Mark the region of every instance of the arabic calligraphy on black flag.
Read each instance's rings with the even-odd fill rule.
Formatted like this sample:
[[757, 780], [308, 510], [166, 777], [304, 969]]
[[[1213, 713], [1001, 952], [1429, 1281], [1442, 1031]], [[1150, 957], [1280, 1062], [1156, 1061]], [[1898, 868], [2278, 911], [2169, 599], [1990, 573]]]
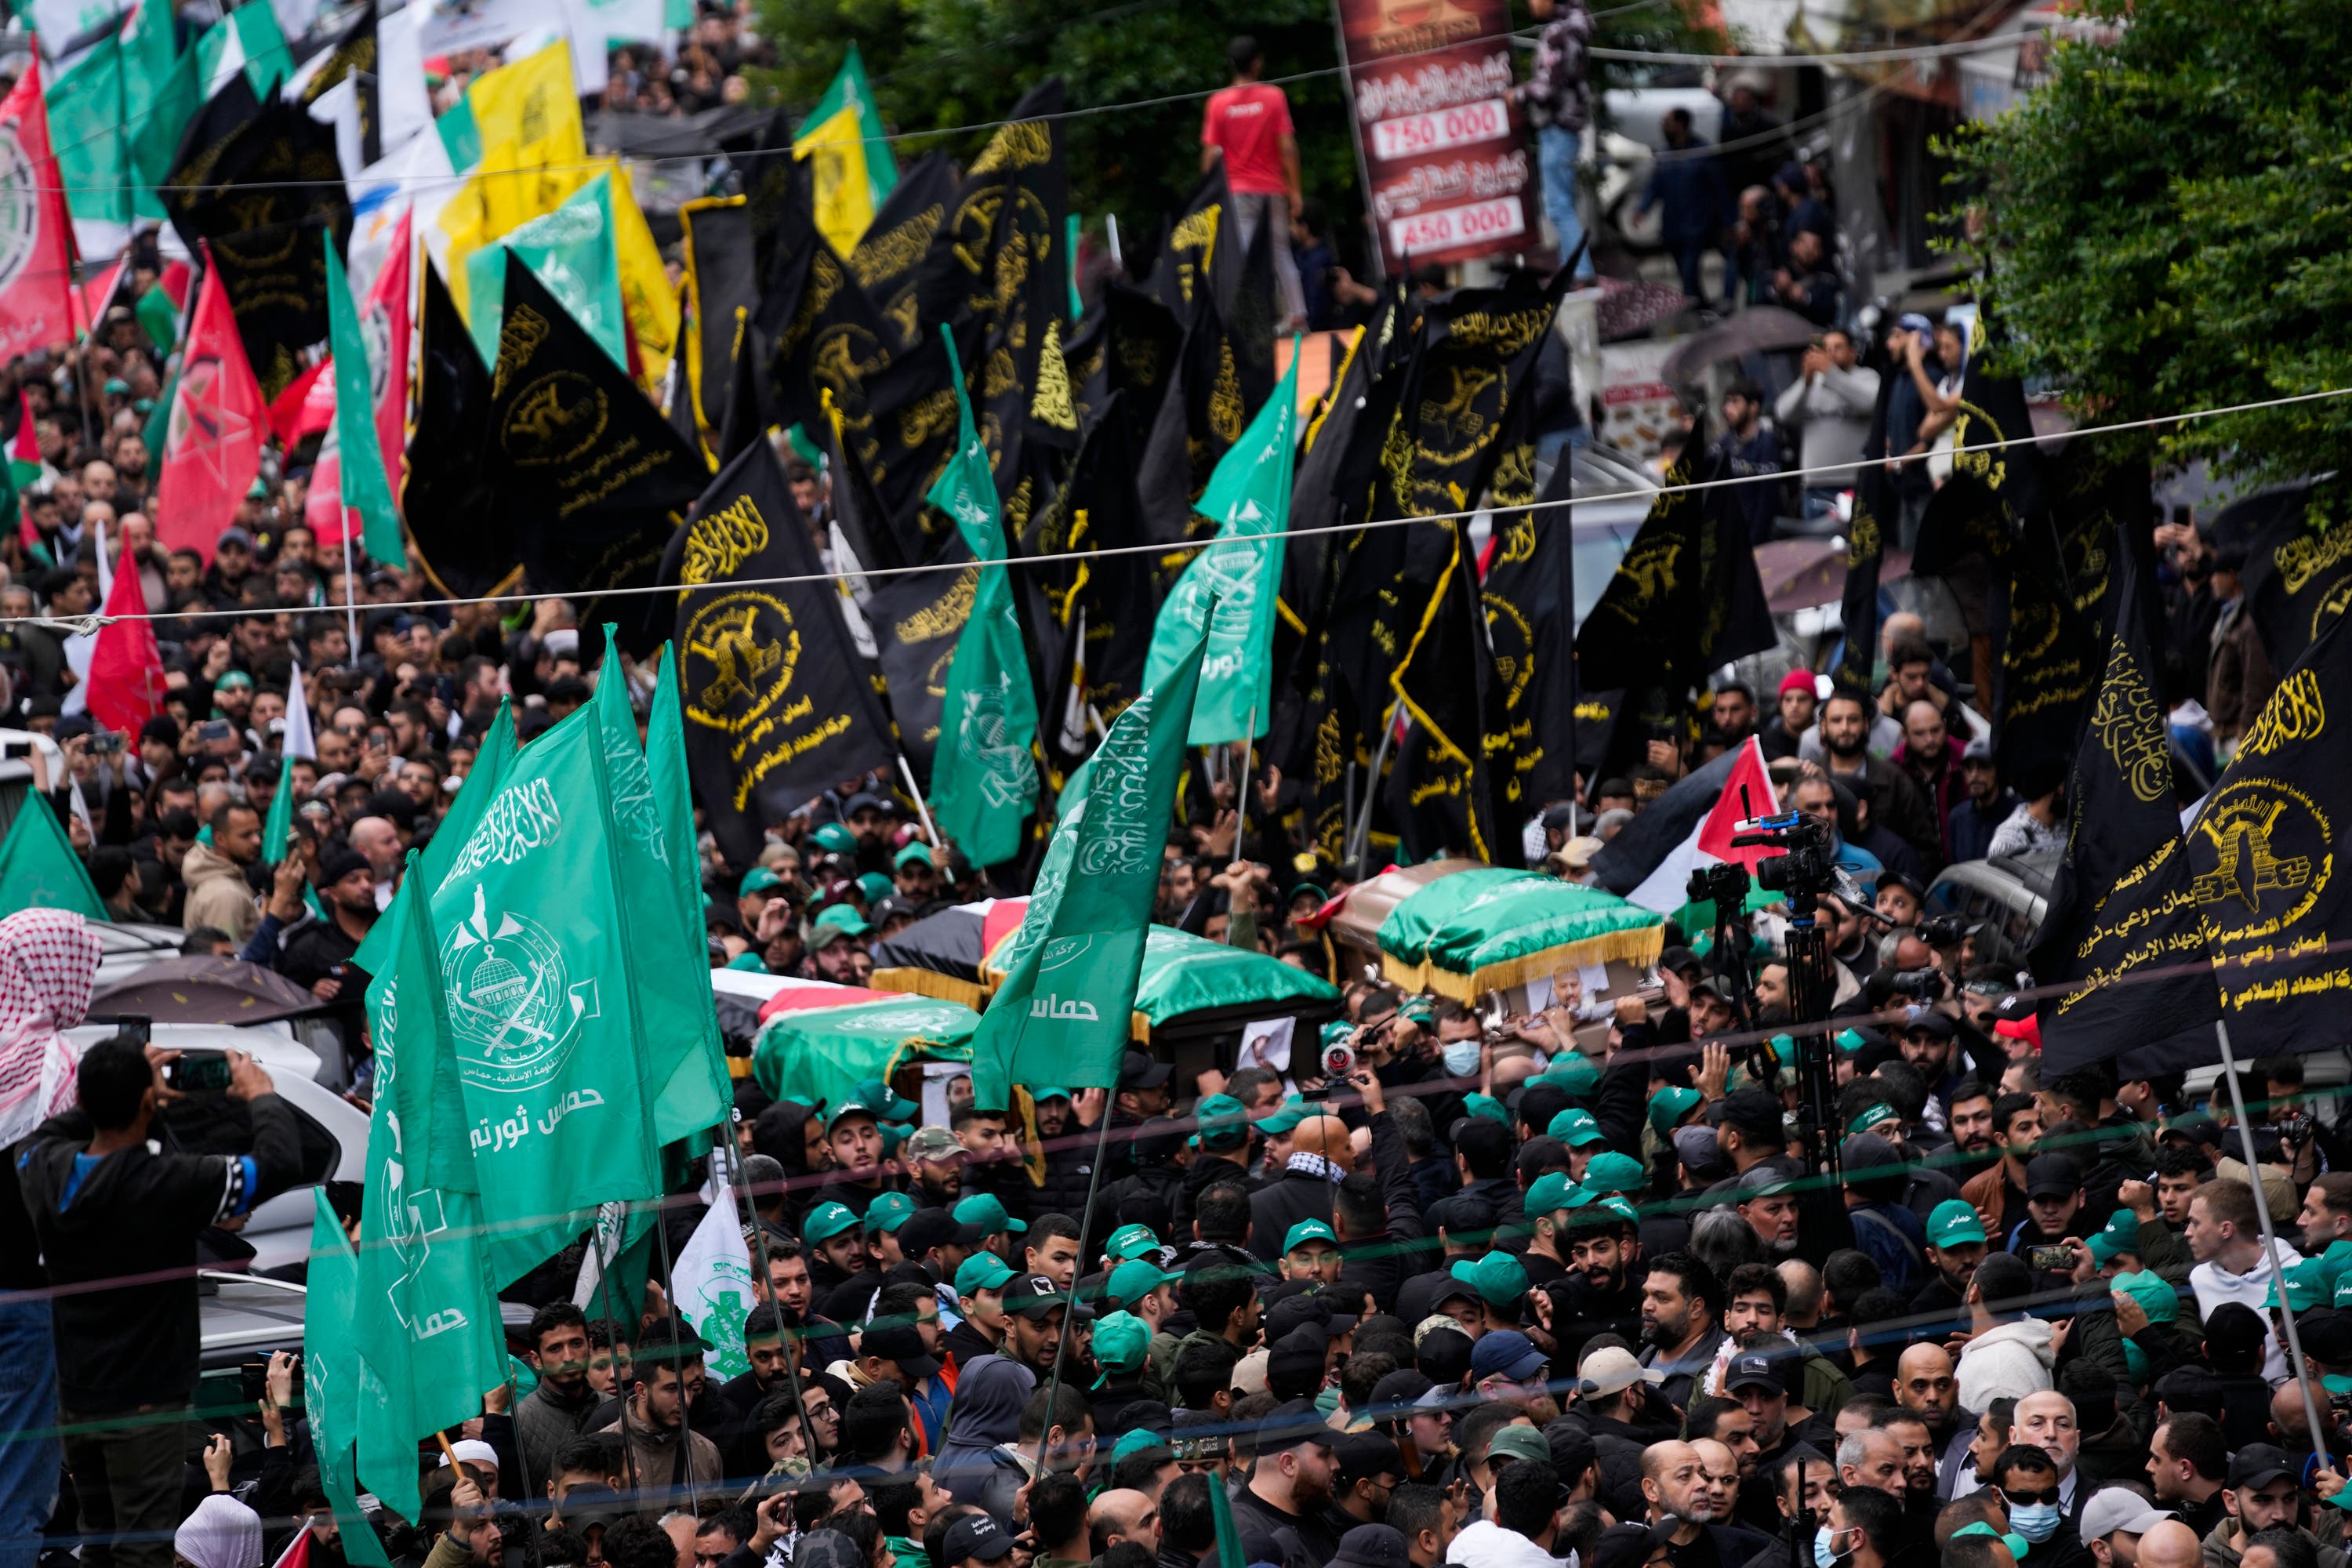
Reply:
[[772, 444], [752, 440], [696, 501], [688, 522], [673, 532], [660, 567], [660, 583], [680, 586], [675, 631], [691, 774], [721, 848], [735, 864], [755, 861], [764, 839], [762, 827], [839, 780], [893, 764], [892, 735], [866, 661], [850, 637], [834, 584], [817, 581], [775, 584], [767, 579], [816, 576], [822, 569]]
[[911, 346], [921, 334], [916, 288], [918, 269], [956, 194], [955, 168], [944, 153], [929, 153], [904, 171], [847, 260], [851, 273], [889, 328], [889, 347], [895, 352]]
[[491, 431], [492, 380], [436, 265], [425, 257], [419, 321], [420, 384], [415, 425], [408, 445], [403, 510], [424, 571], [441, 592], [459, 599], [505, 594], [520, 577], [520, 539], [515, 517], [498, 506], [488, 476], [487, 457]]
[[2263, 1054], [2305, 1054], [2341, 1046], [2346, 999], [2352, 988], [2352, 876], [2343, 862], [2352, 819], [2343, 803], [2345, 780], [2352, 777], [2352, 636], [2339, 616], [2330, 621], [2277, 688], [2186, 834], [2192, 892], [2202, 917], [2232, 1038], [2256, 1042]]
[[[2151, 564], [2127, 556], [2117, 568], [2108, 652], [2095, 702], [2082, 725], [2069, 781], [2070, 827], [2049, 904], [2030, 955], [2033, 976], [2045, 992], [2040, 1006], [2045, 1071], [2055, 1075], [2116, 1054], [2117, 1042], [2137, 1042], [2134, 1049], [2195, 1061], [2213, 1060], [2218, 999], [2180, 828], [2163, 702], [2158, 628], [2162, 621]], [[2129, 549], [2120, 529], [2112, 538], [2117, 550]]]
[[2216, 538], [2225, 540], [2230, 512], [2260, 505], [2269, 515], [2245, 547], [2244, 593], [2273, 668], [2284, 669], [2298, 659], [2321, 629], [2352, 605], [2352, 530], [2340, 525], [2315, 530], [2309, 501], [2315, 488], [2307, 480], [2232, 506], [2216, 522]]
[[505, 311], [490, 402], [486, 465], [497, 507], [513, 516], [520, 531], [523, 564], [532, 591], [573, 597], [583, 626], [617, 622], [621, 647], [642, 658], [664, 639], [657, 595], [603, 597], [619, 588], [653, 585], [669, 539], [709, 478], [707, 461], [688, 445], [515, 254], [509, 253], [506, 267]]
[[740, 339], [758, 359], [758, 335], [751, 321], [759, 300], [749, 204], [743, 196], [700, 198], [680, 206], [688, 301], [693, 330], [682, 339], [686, 354], [685, 379], [700, 444], [712, 449], [726, 423], [734, 384], [734, 364]]
[[[1585, 730], [1578, 725], [1578, 675], [1573, 652], [1575, 584], [1570, 509], [1564, 505], [1545, 505], [1539, 509], [1498, 514], [1481, 591], [1493, 658], [1493, 668], [1517, 775], [1505, 798], [1537, 805], [1571, 796], [1575, 786], [1571, 738], [1581, 746]], [[1563, 502], [1570, 496], [1571, 462], [1563, 448], [1538, 501]], [[1511, 504], [1497, 486], [1496, 503]]]
[[1507, 749], [1506, 725], [1473, 554], [1460, 521], [1444, 525], [1452, 537], [1450, 559], [1391, 681], [1394, 692], [1410, 720], [1387, 780], [1390, 816], [1403, 849], [1418, 861], [1449, 849], [1493, 863], [1508, 858], [1498, 834], [1497, 791], [1489, 763], [1489, 735]]
[[927, 786], [940, 732], [946, 689], [956, 644], [972, 609], [980, 575], [959, 538], [940, 557], [940, 563], [964, 562], [963, 570], [913, 573], [892, 579], [874, 595], [863, 607], [876, 641], [887, 700], [899, 736], [900, 750], [919, 780]]
[[2028, 519], [2012, 551], [1993, 721], [1996, 751], [2005, 775], [2014, 781], [2061, 776], [2100, 675], [2105, 602], [2113, 564], [2110, 552], [2117, 523], [2144, 524], [2150, 492], [2147, 458], [2113, 442], [2077, 439], [2048, 467], [2042, 480], [2049, 509]]
[[1575, 647], [1580, 681], [1590, 688], [1669, 689], [1678, 695], [1721, 664], [1773, 647], [1776, 639], [1751, 547], [1734, 510], [1723, 501], [1730, 488], [1695, 490], [1681, 487], [1725, 476], [1725, 459], [1706, 457], [1703, 427], [1694, 429], [1650, 512], [1579, 633]]

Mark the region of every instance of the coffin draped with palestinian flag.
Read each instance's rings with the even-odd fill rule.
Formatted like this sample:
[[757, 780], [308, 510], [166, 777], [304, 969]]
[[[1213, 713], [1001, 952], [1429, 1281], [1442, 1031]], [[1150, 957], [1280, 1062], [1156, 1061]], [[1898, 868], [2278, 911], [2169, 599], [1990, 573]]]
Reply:
[[1026, 898], [978, 900], [944, 909], [875, 942], [875, 970], [868, 978], [877, 988], [954, 1002], [976, 1009], [983, 1007], [997, 978], [986, 971], [987, 956], [1018, 931], [1029, 904]]
[[1654, 965], [1664, 945], [1664, 917], [1610, 893], [1528, 871], [1476, 866], [1434, 880], [1394, 904], [1376, 933], [1383, 973], [1394, 984], [1471, 1003], [1490, 992], [1508, 990], [1570, 970], [1583, 972], [1618, 962], [1642, 970]]

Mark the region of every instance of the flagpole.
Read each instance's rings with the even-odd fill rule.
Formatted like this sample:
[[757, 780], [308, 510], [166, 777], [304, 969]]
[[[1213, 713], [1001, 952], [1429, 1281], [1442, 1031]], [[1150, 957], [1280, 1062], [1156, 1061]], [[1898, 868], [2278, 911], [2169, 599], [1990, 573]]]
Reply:
[[2221, 1074], [2227, 1084], [2232, 1110], [2242, 1141], [2264, 1253], [2284, 1335], [2290, 1373], [2299, 1390], [2318, 1463], [2326, 1466], [2330, 1458], [2326, 1429], [2321, 1423], [2318, 1405], [2315, 1398], [2283, 1269], [2277, 1257], [2273, 1216], [2268, 1205], [2226, 1020], [2216, 1019]]
[[[1055, 1425], [1055, 1406], [1077, 1305], [1076, 1288], [1078, 1270], [1085, 1261], [1083, 1254], [1074, 1265], [1073, 1282], [1064, 1303], [1065, 1310], [1045, 1402], [1038, 1459], [1040, 1475], [1046, 1473], [1051, 1435]], [[1104, 1167], [1116, 1090], [1115, 1085], [1106, 1097], [1097, 1131], [1097, 1145], [1085, 1203], [1078, 1219], [1082, 1248], [1091, 1228], [1093, 1205], [1097, 1197]]]
[[930, 814], [923, 794], [913, 774], [910, 764], [901, 750], [896, 755], [900, 774], [917, 805], [919, 816], [927, 834], [934, 848], [941, 847], [940, 836]]
[[1402, 704], [1401, 699], [1392, 703], [1383, 721], [1381, 738], [1367, 780], [1363, 807], [1350, 847], [1349, 858], [1360, 860], [1367, 851], [1372, 806], [1377, 797], [1381, 769], [1392, 742]]
[[1235, 859], [1244, 858], [1244, 847], [1246, 838], [1247, 796], [1251, 785], [1254, 768], [1254, 742], [1258, 709], [1255, 700], [1250, 712], [1247, 731], [1244, 737], [1244, 758], [1236, 793], [1237, 824], [1234, 848]]
[[343, 526], [342, 551], [345, 577], [348, 659], [356, 660], [358, 646], [354, 588], [353, 584], [354, 568], [352, 536], [356, 508], [341, 507]]
[[[625, 1247], [629, 1205], [624, 1201], [614, 1233], [614, 1246], [609, 1258], [603, 1254], [598, 1231], [592, 1230], [591, 1240], [600, 1260], [599, 1289], [603, 1300], [604, 1321], [616, 1331], [623, 1327], [614, 1314], [612, 1296], [614, 1268]], [[631, 1494], [638, 1494], [641, 1487], [634, 1455], [634, 1445], [627, 1441], [624, 1423], [624, 1450]], [[618, 1342], [613, 1346], [614, 1382], [623, 1400], [625, 1413], [626, 1392], [622, 1388]], [[637, 1329], [631, 1327], [633, 1342]]]
[[[655, 1226], [663, 1266], [664, 1287], [672, 1320], [677, 1318], [674, 1267], [665, 1213], [657, 1210]], [[692, 1429], [681, 1391], [680, 1438], [690, 1511], [698, 1516], [698, 1489], [693, 1474]], [[626, 1438], [625, 1405], [623, 1429]], [[672, 1500], [665, 1497], [665, 1504]]]

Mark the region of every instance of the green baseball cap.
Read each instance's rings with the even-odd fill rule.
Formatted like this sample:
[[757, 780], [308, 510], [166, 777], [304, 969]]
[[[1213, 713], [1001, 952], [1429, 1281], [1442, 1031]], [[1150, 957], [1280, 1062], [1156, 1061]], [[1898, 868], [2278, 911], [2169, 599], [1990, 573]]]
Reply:
[[860, 1079], [856, 1090], [857, 1100], [869, 1108], [879, 1120], [887, 1121], [909, 1121], [919, 1114], [920, 1107], [917, 1102], [897, 1095], [883, 1079]]
[[1596, 1194], [1642, 1191], [1648, 1184], [1648, 1174], [1641, 1162], [1626, 1154], [1612, 1151], [1594, 1155], [1583, 1174], [1582, 1184]]
[[1075, 1098], [1069, 1089], [1048, 1085], [1041, 1085], [1031, 1090], [1033, 1103], [1040, 1105], [1053, 1099], [1071, 1100]]
[[1995, 1531], [1990, 1523], [1979, 1521], [1953, 1531], [1952, 1538], [1979, 1535], [1999, 1540], [2008, 1547], [2013, 1560], [2022, 1563], [2030, 1543], [2023, 1537], [2014, 1531], [2003, 1532]]
[[904, 1122], [883, 1121], [877, 1123], [877, 1130], [882, 1142], [884, 1158], [895, 1157], [900, 1146], [911, 1137], [916, 1129]]
[[1697, 1090], [1685, 1087], [1668, 1086], [1659, 1089], [1649, 1100], [1648, 1114], [1650, 1124], [1660, 1140], [1667, 1140], [1684, 1119], [1703, 1103], [1702, 1097]]
[[2103, 1267], [2123, 1253], [2137, 1254], [2138, 1248], [2138, 1223], [2137, 1215], [2127, 1209], [2115, 1211], [2102, 1229], [2087, 1239], [2086, 1244], [2097, 1264]]
[[1317, 1112], [1308, 1108], [1301, 1097], [1292, 1096], [1283, 1101], [1273, 1113], [1257, 1120], [1255, 1123], [1257, 1130], [1269, 1135], [1288, 1133]]
[[1983, 1244], [1988, 1240], [1980, 1216], [1972, 1205], [1962, 1199], [1950, 1199], [1938, 1204], [1931, 1212], [1925, 1227], [1927, 1245], [1943, 1247], [1969, 1243]]
[[1246, 1143], [1250, 1135], [1250, 1126], [1245, 1107], [1239, 1100], [1230, 1095], [1217, 1094], [1204, 1097], [1195, 1107], [1194, 1114], [1201, 1126], [1189, 1141], [1193, 1146], [1217, 1150], [1235, 1148]]
[[952, 1214], [958, 1224], [978, 1225], [982, 1235], [1003, 1232], [1023, 1233], [1028, 1228], [1025, 1222], [1012, 1218], [1000, 1199], [992, 1194], [982, 1193], [966, 1196], [955, 1205]]
[[1573, 1184], [1564, 1173], [1553, 1172], [1538, 1177], [1528, 1188], [1523, 1201], [1523, 1215], [1531, 1219], [1569, 1208]]
[[856, 879], [856, 885], [860, 893], [869, 905], [889, 897], [895, 892], [895, 885], [889, 877], [880, 872], [867, 872]]
[[1523, 1299], [1529, 1288], [1529, 1279], [1523, 1265], [1507, 1252], [1490, 1252], [1475, 1261], [1465, 1258], [1456, 1259], [1447, 1271], [1454, 1279], [1474, 1290], [1484, 1300], [1495, 1306], [1506, 1306]]
[[850, 936], [868, 934], [873, 929], [855, 907], [845, 903], [838, 903], [828, 906], [817, 913], [813, 921], [815, 926], [835, 928]]
[[901, 1192], [885, 1192], [872, 1200], [864, 1222], [867, 1235], [895, 1233], [916, 1211], [917, 1205], [911, 1197]]
[[761, 952], [748, 950], [729, 962], [725, 967], [730, 970], [762, 973], [766, 973], [766, 966]]
[[2326, 1265], [2331, 1279], [2341, 1279], [2347, 1271], [2352, 1271], [2352, 1239], [2339, 1239], [2331, 1243], [2320, 1256], [2321, 1261]]
[[903, 847], [894, 855], [892, 863], [895, 868], [903, 868], [910, 865], [935, 866], [929, 847], [924, 844], [910, 842]]
[[755, 866], [745, 873], [739, 884], [739, 898], [784, 886], [783, 879], [772, 869], [763, 866]]
[[1488, 1119], [1507, 1127], [1511, 1121], [1509, 1111], [1500, 1100], [1474, 1091], [1465, 1095], [1465, 1104], [1468, 1115]]
[[[1094, 1326], [1092, 1339], [1093, 1352], [1097, 1362], [1108, 1371], [1122, 1373], [1132, 1372], [1142, 1364], [1152, 1336], [1151, 1329], [1144, 1321], [1126, 1311], [1114, 1311], [1100, 1319]], [[1152, 1443], [1160, 1440], [1148, 1428], [1140, 1434]]]
[[1336, 1247], [1338, 1244], [1335, 1232], [1328, 1222], [1316, 1218], [1307, 1218], [1298, 1222], [1289, 1228], [1284, 1240], [1283, 1251], [1286, 1255], [1309, 1242], [1319, 1241]]
[[879, 1123], [881, 1119], [875, 1110], [854, 1093], [825, 1108], [824, 1124], [828, 1132], [845, 1120], [854, 1115], [864, 1116]]
[[1318, 1039], [1321, 1046], [1327, 1048], [1335, 1044], [1344, 1044], [1352, 1041], [1357, 1026], [1344, 1020], [1333, 1020], [1322, 1026], [1318, 1032]]
[[1155, 1289], [1177, 1280], [1181, 1276], [1162, 1269], [1153, 1263], [1141, 1259], [1134, 1259], [1121, 1264], [1110, 1272], [1106, 1288], [1107, 1299], [1122, 1310], [1130, 1308]]
[[1114, 1231], [1107, 1240], [1106, 1250], [1108, 1257], [1122, 1263], [1140, 1258], [1148, 1253], [1160, 1251], [1161, 1244], [1156, 1234], [1146, 1224], [1131, 1223]]
[[1600, 1082], [1601, 1071], [1599, 1066], [1580, 1051], [1570, 1049], [1554, 1057], [1538, 1080], [1564, 1089], [1571, 1094], [1590, 1092]]
[[2109, 1283], [2111, 1291], [2130, 1295], [2144, 1309], [2151, 1323], [2170, 1323], [2177, 1321], [2179, 1310], [2179, 1299], [2175, 1287], [2152, 1270], [2118, 1274]]
[[829, 853], [854, 855], [857, 852], [858, 845], [855, 833], [844, 824], [829, 823], [817, 827], [811, 836], [812, 841], [818, 848]]
[[953, 1284], [959, 1296], [969, 1297], [981, 1290], [998, 1290], [1016, 1275], [995, 1252], [983, 1250], [971, 1254], [956, 1270]]
[[[1111, 1462], [1114, 1467], [1132, 1455], [1156, 1448], [1173, 1450], [1169, 1442], [1149, 1426], [1139, 1426], [1124, 1434], [1113, 1447]], [[1102, 1330], [1098, 1325], [1095, 1332], [1098, 1338]]]
[[[2307, 1258], [2287, 1264], [2283, 1270], [2289, 1310], [2298, 1312], [2331, 1302], [2331, 1293], [2325, 1271], [2318, 1258]], [[2264, 1308], [2273, 1309], [2279, 1305], [2277, 1286], [2274, 1282], [2266, 1293]]]
[[1900, 1121], [1898, 1114], [1890, 1107], [1882, 1103], [1874, 1103], [1864, 1108], [1850, 1121], [1846, 1131], [1850, 1136], [1872, 1131], [1889, 1123]]
[[802, 1231], [803, 1242], [810, 1245], [819, 1244], [845, 1232], [857, 1228], [860, 1223], [857, 1215], [846, 1205], [838, 1202], [826, 1202], [814, 1208], [803, 1222]]
[[255, 684], [252, 677], [244, 671], [236, 669], [229, 669], [217, 678], [215, 682], [215, 689], [251, 689]]
[[1598, 1126], [1597, 1121], [1590, 1111], [1573, 1107], [1561, 1110], [1552, 1118], [1547, 1128], [1547, 1135], [1572, 1148], [1597, 1142], [1605, 1144], [1608, 1141]]
[[1434, 1016], [1434, 1000], [1426, 994], [1413, 993], [1402, 998], [1397, 1008], [1399, 1016], [1419, 1026], [1427, 1026]]

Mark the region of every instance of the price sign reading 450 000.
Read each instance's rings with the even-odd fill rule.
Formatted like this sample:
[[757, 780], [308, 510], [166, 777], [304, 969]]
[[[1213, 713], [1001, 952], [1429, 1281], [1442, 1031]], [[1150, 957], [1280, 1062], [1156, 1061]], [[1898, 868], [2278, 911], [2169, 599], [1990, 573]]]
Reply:
[[1460, 105], [1444, 110], [1410, 115], [1375, 122], [1370, 129], [1374, 156], [1382, 162], [1438, 152], [1506, 137], [1509, 132], [1508, 109], [1504, 100], [1498, 98]]
[[1431, 211], [1390, 222], [1390, 248], [1401, 257], [1420, 258], [1461, 246], [1511, 237], [1525, 232], [1525, 216], [1522, 203], [1517, 197], [1504, 197]]

